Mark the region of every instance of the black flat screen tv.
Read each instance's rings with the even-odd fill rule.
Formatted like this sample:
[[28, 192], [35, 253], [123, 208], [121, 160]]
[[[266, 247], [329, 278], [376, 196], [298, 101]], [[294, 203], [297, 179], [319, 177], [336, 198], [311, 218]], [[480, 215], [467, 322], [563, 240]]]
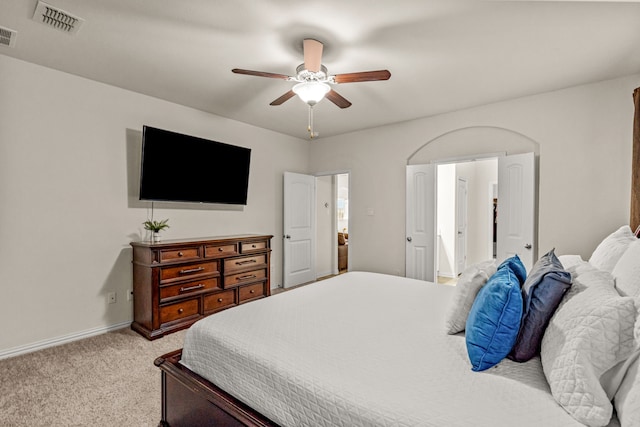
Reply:
[[143, 130], [139, 200], [210, 203], [246, 205], [247, 201], [251, 149], [187, 135], [144, 125]]

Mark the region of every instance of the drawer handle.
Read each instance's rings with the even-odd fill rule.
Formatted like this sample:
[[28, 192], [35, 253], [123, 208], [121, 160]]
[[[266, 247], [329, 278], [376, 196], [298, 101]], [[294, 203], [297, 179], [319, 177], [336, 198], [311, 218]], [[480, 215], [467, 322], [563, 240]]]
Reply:
[[238, 265], [242, 265], [247, 264], [254, 263], [258, 262], [254, 259], [250, 259], [252, 260], [240, 261], [239, 261], [234, 264]]
[[186, 274], [198, 272], [206, 269], [203, 267], [199, 267], [194, 269], [180, 270], [179, 273], [182, 274]]
[[254, 244], [253, 243], [252, 248], [256, 248], [256, 245]]
[[221, 247], [219, 247], [218, 250], [220, 252], [224, 251], [225, 250]]
[[217, 302], [223, 302], [223, 298], [219, 298], [218, 297]]
[[248, 275], [237, 277], [238, 282], [239, 281], [252, 279], [258, 277], [254, 274], [250, 274], [252, 275]]
[[200, 289], [205, 287], [205, 285], [201, 283], [197, 285], [189, 287], [182, 287], [180, 288], [180, 292], [185, 292]]
[[184, 255], [183, 252], [178, 252], [178, 256], [181, 257]]
[[178, 308], [178, 313], [181, 314], [185, 311], [181, 308], [179, 310]]
[[252, 289], [250, 291], [251, 294], [255, 293], [255, 291], [256, 290]]

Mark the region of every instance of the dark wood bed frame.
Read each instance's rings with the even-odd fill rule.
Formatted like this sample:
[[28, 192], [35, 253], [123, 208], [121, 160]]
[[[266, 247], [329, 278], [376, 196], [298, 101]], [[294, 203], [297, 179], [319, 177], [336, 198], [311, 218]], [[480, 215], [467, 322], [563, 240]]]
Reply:
[[260, 427], [277, 427], [278, 425], [207, 380], [180, 364], [182, 349], [158, 357], [154, 362], [161, 370], [162, 412], [159, 427], [174, 427], [187, 426], [191, 427], [212, 426], [235, 427], [239, 426]]

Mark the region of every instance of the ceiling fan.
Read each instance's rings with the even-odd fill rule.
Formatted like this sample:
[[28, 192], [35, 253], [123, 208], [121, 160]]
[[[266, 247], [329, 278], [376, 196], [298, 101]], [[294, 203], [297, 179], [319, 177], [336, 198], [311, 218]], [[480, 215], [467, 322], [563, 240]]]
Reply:
[[312, 139], [315, 135], [312, 128], [312, 107], [326, 97], [330, 101], [341, 108], [347, 108], [351, 106], [351, 102], [346, 99], [331, 88], [330, 84], [336, 84], [371, 81], [388, 80], [392, 74], [387, 70], [367, 71], [332, 75], [328, 74], [327, 68], [322, 63], [323, 43], [314, 39], [303, 39], [303, 47], [304, 63], [298, 66], [294, 76], [274, 73], [233, 68], [232, 73], [272, 78], [298, 82], [293, 88], [269, 104], [273, 106], [280, 105], [296, 95], [303, 101], [309, 105], [309, 124], [308, 129]]

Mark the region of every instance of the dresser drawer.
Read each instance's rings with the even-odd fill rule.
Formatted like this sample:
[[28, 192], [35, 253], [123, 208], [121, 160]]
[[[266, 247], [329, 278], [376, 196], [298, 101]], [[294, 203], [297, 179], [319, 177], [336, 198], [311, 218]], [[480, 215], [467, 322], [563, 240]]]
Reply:
[[160, 288], [160, 295], [161, 301], [170, 298], [185, 295], [196, 292], [199, 292], [207, 290], [214, 290], [219, 288], [218, 283], [219, 278], [210, 278], [196, 281], [192, 281], [168, 286], [164, 286]]
[[229, 259], [224, 260], [224, 270], [225, 274], [229, 272], [264, 265], [266, 265], [267, 261], [267, 256], [265, 253], [260, 255]]
[[218, 257], [223, 257], [236, 255], [239, 253], [238, 248], [236, 242], [231, 244], [217, 245], [213, 245], [205, 246], [205, 257], [209, 258]]
[[160, 323], [163, 324], [193, 316], [199, 316], [199, 298], [187, 300], [163, 306], [160, 307]]
[[231, 289], [209, 295], [204, 296], [204, 312], [207, 313], [223, 309], [232, 306], [236, 304], [235, 291], [234, 289]]
[[193, 277], [203, 276], [218, 273], [218, 261], [210, 261], [211, 262], [181, 264], [176, 266], [161, 268], [160, 275], [160, 283], [164, 283], [179, 280], [186, 279]]
[[242, 254], [246, 253], [250, 253], [256, 251], [261, 251], [267, 249], [267, 242], [265, 241], [260, 241], [256, 242], [241, 242], [240, 245], [240, 251]]
[[200, 247], [191, 247], [189, 248], [164, 250], [160, 251], [160, 262], [163, 263], [180, 260], [185, 260], [196, 259], [201, 258]]
[[239, 288], [239, 297], [240, 303], [253, 299], [258, 298], [265, 296], [264, 287], [265, 282], [261, 282], [255, 284], [243, 286]]
[[232, 287], [252, 282], [266, 278], [266, 269], [261, 269], [229, 275], [225, 275], [224, 280], [224, 288]]

